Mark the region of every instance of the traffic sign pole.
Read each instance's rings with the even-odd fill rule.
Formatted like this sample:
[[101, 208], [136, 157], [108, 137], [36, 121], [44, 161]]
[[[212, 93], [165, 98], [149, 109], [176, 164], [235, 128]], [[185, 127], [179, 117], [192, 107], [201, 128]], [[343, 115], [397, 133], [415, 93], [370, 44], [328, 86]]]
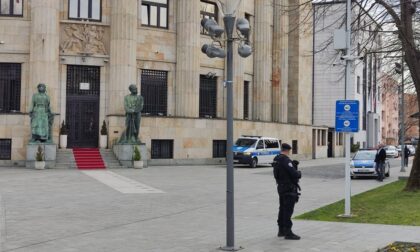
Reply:
[[351, 192], [350, 159], [350, 132], [358, 132], [359, 128], [359, 101], [355, 100], [338, 100], [336, 103], [336, 132], [343, 132], [345, 135], [345, 186], [344, 195], [345, 193], [345, 205], [344, 214], [340, 217], [351, 217]]

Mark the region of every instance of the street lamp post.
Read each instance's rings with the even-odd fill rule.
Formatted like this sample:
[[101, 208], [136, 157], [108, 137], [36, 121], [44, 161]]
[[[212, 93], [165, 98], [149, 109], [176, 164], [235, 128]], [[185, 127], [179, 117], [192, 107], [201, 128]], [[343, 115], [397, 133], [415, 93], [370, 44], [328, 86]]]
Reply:
[[[203, 45], [202, 52], [211, 58], [215, 57], [222, 58], [226, 58], [226, 78], [225, 83], [227, 91], [227, 164], [226, 217], [226, 246], [220, 248], [221, 250], [228, 251], [236, 251], [242, 248], [235, 247], [234, 222], [234, 176], [233, 145], [233, 43], [236, 39], [241, 42], [238, 48], [238, 54], [244, 58], [252, 54], [252, 50], [247, 39], [250, 30], [250, 26], [248, 22], [245, 18], [240, 18], [236, 20], [235, 13], [235, 8], [239, 5], [240, 1], [237, 1], [235, 5], [233, 0], [227, 1], [226, 9], [223, 20], [225, 25], [224, 30], [214, 20], [205, 18], [200, 23], [213, 39], [213, 43]], [[233, 37], [234, 26], [236, 21], [236, 29], [240, 32], [239, 37]], [[226, 53], [221, 47], [223, 41], [227, 41], [226, 42]], [[226, 34], [226, 39], [222, 40], [221, 37], [224, 31]]]
[[401, 74], [401, 84], [400, 88], [401, 92], [400, 115], [400, 135], [401, 155], [401, 167], [400, 172], [406, 172], [405, 167], [405, 124], [404, 99], [404, 54], [402, 54], [402, 56], [401, 63], [395, 63], [395, 69], [398, 74]]

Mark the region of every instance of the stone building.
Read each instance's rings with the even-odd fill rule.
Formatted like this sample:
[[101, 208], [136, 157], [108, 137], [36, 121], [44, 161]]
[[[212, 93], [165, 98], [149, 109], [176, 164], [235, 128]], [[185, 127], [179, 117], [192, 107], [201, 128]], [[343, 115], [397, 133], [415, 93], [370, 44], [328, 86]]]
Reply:
[[[223, 81], [225, 77], [225, 59], [208, 59], [200, 50], [202, 45], [211, 41], [200, 27], [200, 21], [203, 16], [214, 18], [219, 24], [223, 23], [222, 12], [214, 0], [6, 0], [2, 0], [0, 7], [0, 149], [2, 162], [20, 164], [25, 158], [27, 145], [30, 136], [29, 103], [38, 83], [45, 83], [51, 99], [51, 107], [56, 114], [54, 125], [54, 143], [59, 141], [59, 126], [63, 120], [69, 127], [68, 147], [97, 147], [100, 126], [104, 120], [108, 128], [108, 147], [112, 146], [120, 136], [124, 128], [124, 114], [123, 99], [128, 93], [128, 85], [137, 84], [145, 101], [140, 138], [147, 146], [152, 164], [167, 163], [189, 163], [219, 161], [225, 156], [226, 122], [226, 92]], [[242, 0], [235, 16], [248, 18], [253, 29], [250, 38], [254, 51], [252, 56], [243, 60], [234, 52], [234, 135], [262, 135], [276, 137], [293, 145], [293, 152], [300, 158], [312, 158], [312, 55], [312, 39], [310, 31], [303, 31], [298, 24], [307, 14], [293, 7], [293, 13], [283, 12], [285, 7], [272, 0]], [[294, 5], [303, 0], [289, 0]]]
[[382, 108], [382, 117], [381, 115], [382, 123], [382, 143], [389, 145], [398, 145], [399, 135], [399, 98], [399, 84], [392, 76], [386, 75], [381, 78], [382, 90], [381, 94]]

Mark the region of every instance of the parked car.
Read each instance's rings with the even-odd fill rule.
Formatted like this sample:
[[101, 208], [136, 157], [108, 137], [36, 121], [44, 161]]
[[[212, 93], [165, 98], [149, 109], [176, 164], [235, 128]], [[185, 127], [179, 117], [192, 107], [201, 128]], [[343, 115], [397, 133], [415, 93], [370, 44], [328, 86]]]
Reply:
[[387, 157], [392, 158], [398, 158], [399, 156], [399, 154], [396, 147], [391, 145], [387, 145], [389, 146], [385, 146], [384, 148], [386, 152]]
[[280, 153], [280, 141], [276, 138], [257, 136], [243, 136], [238, 139], [233, 147], [234, 157], [234, 162], [241, 164], [249, 164], [250, 167], [255, 168], [259, 164], [272, 164], [274, 157]]
[[[362, 149], [358, 151], [352, 159], [350, 164], [351, 178], [360, 177], [376, 177], [378, 176], [375, 170], [376, 164], [374, 161], [377, 153], [377, 149]], [[386, 160], [385, 163], [385, 176], [388, 177], [390, 176], [390, 164], [388, 160]]]
[[[414, 156], [416, 151], [416, 148], [412, 145], [408, 144], [406, 145], [410, 152], [410, 156]], [[397, 145], [399, 146], [396, 146], [397, 150], [401, 156], [401, 145]]]

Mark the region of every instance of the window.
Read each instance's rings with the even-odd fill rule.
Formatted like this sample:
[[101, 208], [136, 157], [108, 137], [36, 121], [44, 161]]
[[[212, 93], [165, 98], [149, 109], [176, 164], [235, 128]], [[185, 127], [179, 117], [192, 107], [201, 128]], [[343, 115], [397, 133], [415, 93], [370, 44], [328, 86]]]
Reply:
[[[218, 17], [218, 12], [217, 5], [214, 3], [205, 1], [201, 1], [201, 8], [200, 15], [201, 19], [207, 18], [215, 20], [217, 23]], [[208, 34], [208, 32], [203, 29], [205, 28], [201, 27], [201, 34]]]
[[277, 140], [265, 140], [266, 148], [279, 148], [279, 144]]
[[[251, 14], [247, 13], [246, 12], [244, 16], [245, 18], [248, 22], [249, 22], [251, 30], [252, 30], [251, 23]], [[246, 37], [246, 39], [249, 43], [250, 39], [250, 35], [249, 33]]]
[[147, 26], [161, 28], [168, 28], [168, 0], [143, 0], [141, 4], [141, 14], [142, 24], [143, 26]]
[[213, 140], [213, 158], [222, 158], [226, 157], [226, 140]]
[[151, 158], [154, 159], [172, 159], [173, 157], [173, 140], [152, 140], [151, 143]]
[[11, 139], [0, 139], [0, 160], [11, 160], [11, 146], [12, 142]]
[[360, 83], [361, 85], [360, 80], [360, 76], [357, 76], [357, 93], [360, 94]]
[[258, 144], [257, 142], [257, 147], [255, 148], [260, 149], [264, 149], [265, 147], [264, 141], [263, 140], [259, 140]]
[[4, 113], [15, 112], [20, 111], [21, 74], [21, 64], [7, 63], [0, 63], [0, 113]]
[[292, 140], [292, 154], [298, 154], [298, 140]]
[[69, 18], [72, 19], [86, 19], [100, 21], [101, 19], [101, 0], [69, 0]]
[[23, 16], [23, 0], [0, 0], [0, 16]]
[[151, 115], [166, 116], [167, 114], [167, 71], [149, 70], [143, 69], [141, 75], [141, 93], [144, 99], [144, 107], [142, 112]]
[[244, 81], [244, 92], [243, 103], [244, 101], [243, 108], [243, 113], [244, 119], [249, 119], [249, 81]]
[[210, 118], [215, 118], [216, 116], [217, 104], [217, 78], [208, 77], [204, 75], [200, 75], [200, 83], [199, 106], [199, 117]]

